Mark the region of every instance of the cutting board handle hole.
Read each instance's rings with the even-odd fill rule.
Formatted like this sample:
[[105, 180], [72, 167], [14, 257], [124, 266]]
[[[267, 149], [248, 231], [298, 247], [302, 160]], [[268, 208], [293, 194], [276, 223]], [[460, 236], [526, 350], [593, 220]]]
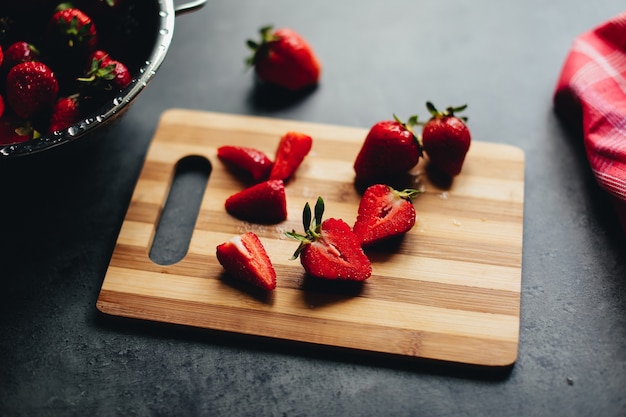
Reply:
[[204, 157], [192, 155], [184, 157], [177, 162], [167, 198], [156, 228], [155, 235], [148, 255], [152, 261], [160, 265], [170, 265], [181, 261], [187, 253], [192, 233], [194, 229], [204, 194], [212, 168], [209, 160]]

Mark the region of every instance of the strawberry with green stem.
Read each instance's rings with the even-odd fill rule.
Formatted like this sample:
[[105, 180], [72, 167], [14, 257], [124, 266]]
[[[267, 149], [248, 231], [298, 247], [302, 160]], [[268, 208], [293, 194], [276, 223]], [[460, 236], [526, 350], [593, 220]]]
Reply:
[[405, 174], [417, 164], [422, 154], [421, 144], [413, 131], [413, 126], [418, 124], [417, 116], [411, 116], [406, 123], [401, 121], [394, 113], [394, 119], [381, 121], [372, 126], [368, 133], [356, 158], [353, 166], [357, 181], [368, 183], [374, 183], [379, 181], [392, 179]]
[[460, 173], [471, 144], [471, 135], [468, 127], [466, 123], [468, 117], [458, 117], [456, 114], [466, 109], [467, 105], [455, 107], [450, 106], [443, 111], [439, 111], [431, 102], [427, 102], [426, 106], [431, 115], [430, 119], [424, 123], [422, 130], [422, 145], [432, 167], [450, 177], [454, 177]]
[[346, 222], [340, 219], [330, 218], [322, 221], [324, 209], [324, 200], [319, 196], [315, 205], [313, 218], [308, 202], [304, 205], [303, 216], [304, 235], [294, 231], [286, 232], [287, 236], [301, 242], [291, 259], [299, 258], [302, 265], [307, 273], [318, 278], [333, 280], [363, 281], [369, 278], [372, 272], [371, 263], [365, 254], [358, 239]]
[[274, 30], [272, 26], [265, 26], [259, 30], [261, 41], [247, 40], [247, 46], [253, 51], [253, 55], [246, 61], [247, 65], [254, 68], [255, 72], [259, 79], [265, 82], [279, 86], [292, 91], [297, 91], [317, 84], [320, 76], [321, 66], [311, 47], [300, 34], [289, 28], [283, 28]]
[[414, 189], [397, 190], [385, 184], [375, 184], [366, 189], [359, 203], [357, 219], [353, 227], [353, 231], [363, 246], [369, 246], [399, 235], [406, 233], [414, 226], [416, 219], [416, 212], [411, 200], [422, 192]]

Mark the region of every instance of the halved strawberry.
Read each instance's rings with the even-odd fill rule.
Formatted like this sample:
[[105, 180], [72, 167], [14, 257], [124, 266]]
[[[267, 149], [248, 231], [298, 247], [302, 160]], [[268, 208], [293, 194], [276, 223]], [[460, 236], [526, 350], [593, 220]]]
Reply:
[[358, 281], [363, 281], [369, 278], [372, 272], [371, 263], [365, 254], [358, 239], [346, 222], [340, 219], [330, 218], [322, 222], [322, 217], [324, 210], [323, 198], [319, 197], [315, 206], [315, 216], [312, 222], [310, 205], [306, 203], [303, 212], [303, 224], [305, 231], [304, 236], [293, 231], [285, 234], [301, 242], [291, 259], [295, 259], [299, 256], [302, 265], [307, 273], [318, 278]]
[[399, 191], [385, 184], [375, 184], [366, 189], [359, 203], [357, 219], [353, 227], [353, 231], [363, 246], [368, 246], [398, 235], [404, 234], [414, 226], [416, 219], [416, 214], [411, 200], [421, 192], [412, 188]]
[[244, 172], [249, 175], [253, 182], [257, 183], [268, 179], [272, 166], [272, 161], [261, 151], [254, 148], [230, 145], [226, 145], [217, 148], [217, 156], [228, 165]]
[[312, 147], [312, 138], [304, 133], [290, 131], [284, 134], [280, 140], [275, 155], [273, 167], [269, 175], [269, 179], [280, 179], [285, 181], [293, 175], [311, 149]]
[[225, 203], [225, 208], [228, 213], [239, 219], [255, 223], [272, 224], [281, 222], [287, 218], [287, 212], [285, 188], [283, 180], [268, 180], [245, 189], [229, 197]]
[[276, 286], [276, 272], [267, 253], [258, 236], [252, 232], [247, 232], [241, 235], [236, 236], [216, 247], [216, 255], [218, 260], [228, 274], [235, 278], [246, 281], [267, 290], [273, 290]]

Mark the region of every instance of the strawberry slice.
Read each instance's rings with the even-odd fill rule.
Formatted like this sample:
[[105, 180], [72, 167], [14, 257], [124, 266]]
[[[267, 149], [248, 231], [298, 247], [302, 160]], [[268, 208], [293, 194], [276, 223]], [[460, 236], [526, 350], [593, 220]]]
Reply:
[[330, 218], [322, 222], [322, 216], [324, 209], [324, 202], [320, 196], [315, 204], [315, 218], [311, 224], [311, 208], [307, 202], [303, 211], [303, 223], [306, 235], [301, 235], [293, 231], [285, 234], [301, 242], [291, 259], [295, 259], [299, 256], [302, 265], [307, 273], [315, 277], [332, 280], [340, 280], [363, 281], [370, 277], [372, 270], [370, 261], [364, 253], [359, 241], [347, 223], [340, 219]]
[[287, 132], [280, 139], [275, 155], [273, 167], [269, 175], [269, 179], [280, 179], [285, 181], [293, 175], [311, 149], [312, 147], [312, 138], [305, 134], [298, 132]]
[[267, 253], [258, 236], [252, 232], [247, 232], [241, 235], [236, 236], [216, 247], [216, 254], [218, 260], [228, 274], [237, 279], [246, 281], [266, 290], [273, 290], [276, 286], [276, 272]]
[[287, 218], [286, 196], [283, 180], [268, 180], [245, 189], [231, 196], [226, 200], [225, 205], [226, 211], [238, 219], [256, 223], [271, 224], [281, 222]]
[[254, 148], [238, 146], [226, 145], [218, 148], [217, 155], [220, 159], [228, 165], [238, 170], [243, 172], [251, 178], [254, 183], [256, 183], [267, 180], [272, 167], [272, 161], [262, 152]]
[[421, 192], [412, 188], [399, 191], [385, 184], [375, 184], [366, 189], [359, 204], [357, 219], [353, 227], [353, 231], [363, 246], [369, 246], [392, 237], [406, 233], [414, 226], [416, 218], [416, 212], [410, 200]]

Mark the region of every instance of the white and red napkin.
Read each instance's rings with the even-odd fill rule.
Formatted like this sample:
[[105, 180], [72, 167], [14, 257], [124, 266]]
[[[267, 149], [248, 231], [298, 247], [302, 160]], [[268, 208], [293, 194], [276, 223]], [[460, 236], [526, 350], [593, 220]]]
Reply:
[[578, 36], [574, 41], [562, 69], [554, 94], [554, 108], [558, 115], [574, 128], [581, 129], [584, 140], [584, 145], [591, 169], [600, 187], [607, 191], [613, 200], [622, 226], [626, 233], [626, 11], [593, 29]]

